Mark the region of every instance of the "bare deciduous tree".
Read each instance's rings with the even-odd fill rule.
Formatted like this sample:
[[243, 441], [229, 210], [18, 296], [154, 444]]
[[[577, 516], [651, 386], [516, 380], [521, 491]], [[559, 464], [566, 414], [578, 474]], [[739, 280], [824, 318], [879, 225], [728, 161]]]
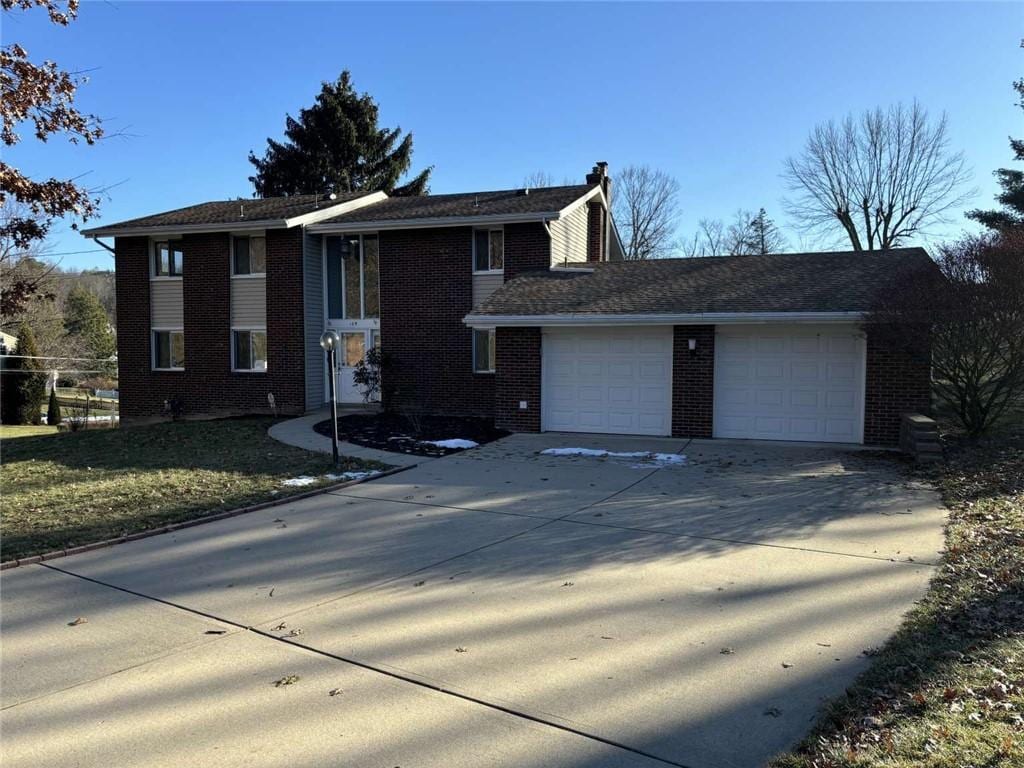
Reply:
[[680, 249], [686, 257], [737, 255], [748, 255], [778, 253], [786, 249], [786, 240], [772, 220], [768, 218], [765, 209], [761, 208], [758, 213], [740, 209], [736, 212], [731, 223], [727, 224], [718, 219], [702, 219], [698, 224], [698, 230], [692, 237], [683, 241]]
[[680, 186], [677, 180], [663, 171], [655, 170], [647, 166], [631, 166], [622, 169], [616, 177], [612, 198], [613, 216], [623, 241], [626, 260], [639, 260], [665, 257], [675, 248], [674, 238], [679, 210], [678, 199]]
[[564, 178], [560, 184], [556, 181], [554, 175], [541, 169], [524, 176], [521, 184], [522, 188], [533, 189], [558, 186], [570, 186], [579, 182], [574, 181], [568, 177]]
[[921, 353], [923, 336], [930, 336], [933, 389], [941, 401], [973, 437], [984, 432], [1014, 408], [1024, 406], [1024, 233], [1009, 230], [1002, 234], [970, 237], [939, 249], [937, 259], [938, 269], [893, 276], [887, 295], [881, 296], [864, 324], [884, 343], [893, 345], [912, 355]]
[[838, 124], [832, 121], [814, 127], [800, 156], [787, 159], [784, 176], [796, 196], [787, 203], [790, 214], [808, 230], [826, 234], [840, 228], [856, 251], [894, 248], [943, 218], [945, 213], [965, 202], [974, 192], [961, 192], [970, 175], [961, 152], [950, 152], [946, 115], [934, 122], [916, 101], [909, 109], [902, 105], [865, 112], [859, 119], [851, 115]]

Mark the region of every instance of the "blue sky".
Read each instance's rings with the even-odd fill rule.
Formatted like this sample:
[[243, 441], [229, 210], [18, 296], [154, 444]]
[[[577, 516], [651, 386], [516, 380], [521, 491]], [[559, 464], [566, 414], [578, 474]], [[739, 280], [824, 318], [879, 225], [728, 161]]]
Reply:
[[[310, 103], [322, 82], [349, 68], [358, 90], [371, 92], [381, 107], [382, 124], [414, 132], [414, 169], [434, 164], [433, 193], [515, 187], [533, 170], [580, 180], [595, 160], [607, 160], [612, 168], [645, 163], [666, 170], [681, 181], [681, 233], [692, 231], [699, 219], [764, 206], [784, 225], [782, 161], [799, 150], [814, 123], [876, 106], [917, 99], [931, 111], [948, 113], [953, 146], [965, 151], [979, 191], [974, 203], [988, 206], [997, 190], [990, 171], [1010, 163], [1007, 135], [1024, 135], [1022, 112], [1013, 105], [1012, 81], [1024, 74], [1024, 6], [1017, 4], [812, 4], [517, 4], [168, 3], [108, 1], [82, 3], [79, 19], [66, 29], [51, 26], [42, 12], [4, 14], [3, 43], [20, 42], [34, 58], [53, 58], [67, 69], [90, 70], [91, 81], [80, 90], [79, 107], [104, 117], [109, 132], [124, 132], [92, 148], [25, 139], [5, 157], [32, 176], [79, 176], [90, 187], [109, 187], [99, 221], [108, 222], [206, 200], [252, 195], [247, 151], [262, 152], [267, 136], [280, 137], [284, 115]], [[54, 254], [96, 248], [64, 225], [51, 240]], [[66, 267], [111, 267], [110, 256], [95, 252], [60, 257]], [[940, 234], [955, 234], [968, 224], [959, 218]]]

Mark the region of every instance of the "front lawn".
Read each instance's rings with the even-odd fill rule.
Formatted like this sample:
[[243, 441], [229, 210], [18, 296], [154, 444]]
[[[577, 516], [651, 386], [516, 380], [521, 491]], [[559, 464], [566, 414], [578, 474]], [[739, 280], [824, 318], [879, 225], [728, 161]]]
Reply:
[[810, 737], [794, 753], [774, 760], [776, 768], [858, 768], [927, 766], [937, 768], [1024, 765], [1024, 432], [973, 445], [952, 446], [947, 464], [925, 473], [937, 484], [950, 511], [943, 562], [926, 595], [910, 613], [898, 633], [874, 657], [873, 665], [843, 696], [830, 704]]
[[0, 425], [0, 442], [10, 439], [16, 438], [57, 434], [57, 428], [45, 425]]
[[[4, 427], [0, 483], [3, 505], [0, 515], [0, 557], [4, 561], [102, 540], [305, 491], [332, 482], [325, 475], [351, 471], [380, 470], [384, 465], [347, 458], [340, 470], [333, 467], [329, 457], [284, 445], [267, 436], [271, 418], [249, 418], [214, 421], [165, 423], [135, 428], [90, 430], [6, 439], [13, 427]], [[282, 485], [285, 480], [307, 475], [303, 485]]]

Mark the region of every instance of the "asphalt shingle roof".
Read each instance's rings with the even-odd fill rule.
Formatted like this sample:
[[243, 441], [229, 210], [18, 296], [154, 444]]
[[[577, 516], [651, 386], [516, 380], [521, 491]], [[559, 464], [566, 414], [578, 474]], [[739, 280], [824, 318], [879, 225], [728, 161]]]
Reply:
[[527, 195], [516, 189], [510, 190], [434, 195], [415, 197], [394, 197], [324, 220], [320, 224], [338, 224], [359, 222], [400, 221], [449, 217], [492, 216], [554, 212], [562, 209], [593, 189], [593, 185], [574, 185], [530, 189]]
[[235, 224], [248, 221], [288, 219], [364, 196], [367, 192], [339, 193], [334, 200], [330, 200], [324, 195], [301, 195], [255, 199], [242, 199], [206, 202], [169, 211], [102, 226], [101, 229], [131, 229], [147, 227], [164, 227], [198, 225]]
[[922, 248], [908, 248], [877, 252], [842, 252], [694, 258], [598, 263], [592, 271], [556, 271], [530, 272], [510, 280], [473, 311], [471, 316], [516, 316], [578, 314], [681, 314], [749, 312], [859, 312], [869, 310], [879, 290], [910, 270], [934, 268], [934, 264]]

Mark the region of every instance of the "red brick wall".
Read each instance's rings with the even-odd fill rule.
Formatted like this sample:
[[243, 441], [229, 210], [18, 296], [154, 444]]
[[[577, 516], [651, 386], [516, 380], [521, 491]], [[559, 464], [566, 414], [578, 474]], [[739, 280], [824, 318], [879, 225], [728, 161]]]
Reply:
[[550, 238], [544, 226], [538, 222], [532, 223], [512, 224], [504, 226], [504, 276], [505, 282], [524, 272], [550, 269], [551, 263]]
[[[472, 308], [472, 235], [469, 227], [427, 229], [387, 231], [380, 232], [380, 287], [382, 347], [392, 360], [392, 382], [396, 390], [386, 403], [388, 407], [465, 415], [494, 416], [494, 375], [472, 373], [472, 332], [462, 321]], [[506, 232], [506, 256], [510, 250]]]
[[587, 262], [597, 262], [602, 260], [604, 252], [604, 245], [603, 241], [605, 230], [604, 224], [605, 214], [603, 206], [599, 203], [591, 202], [588, 206], [588, 220]]
[[270, 413], [267, 394], [274, 393], [279, 414], [298, 414], [304, 411], [304, 374], [301, 230], [268, 230], [267, 235], [267, 309], [268, 371], [264, 373], [232, 373], [230, 350], [230, 284], [229, 241], [227, 233], [196, 234], [183, 237], [184, 259], [183, 293], [186, 370], [178, 372], [151, 371], [148, 243], [146, 238], [117, 238], [116, 246], [120, 407], [123, 421], [130, 422], [161, 415], [165, 399], [180, 398], [186, 416], [212, 416], [249, 413]]
[[887, 344], [869, 330], [867, 334], [864, 442], [870, 445], [896, 446], [899, 442], [901, 414], [910, 412], [929, 415], [931, 410], [930, 384], [931, 364], [930, 345], [926, 336], [922, 335], [920, 352], [913, 355], [904, 350]]
[[[715, 327], [711, 325], [675, 326], [673, 336], [672, 425], [672, 437], [712, 438], [713, 425], [714, 357]], [[690, 338], [696, 339], [696, 349], [692, 356], [687, 346]]]
[[[535, 327], [497, 328], [496, 369], [495, 423], [500, 428], [515, 432], [540, 432], [541, 425], [541, 329]], [[520, 401], [527, 401], [527, 410], [519, 410]]]

